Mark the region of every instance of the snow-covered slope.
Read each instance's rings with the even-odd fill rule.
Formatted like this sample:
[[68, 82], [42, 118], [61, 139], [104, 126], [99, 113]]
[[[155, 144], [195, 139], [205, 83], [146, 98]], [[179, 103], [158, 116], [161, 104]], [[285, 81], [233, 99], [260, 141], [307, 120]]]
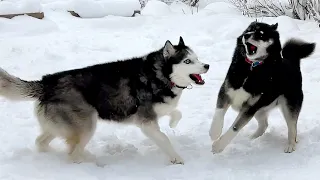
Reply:
[[[28, 17], [17, 17], [10, 20], [0, 18], [0, 66], [11, 73], [28, 80], [40, 78], [44, 74], [105, 62], [141, 55], [161, 47], [167, 39], [177, 44], [180, 34], [184, 39], [186, 44], [192, 47], [202, 61], [211, 64], [210, 71], [204, 76], [206, 83], [203, 87], [195, 86], [190, 90], [185, 90], [178, 108], [183, 112], [183, 118], [175, 130], [168, 127], [168, 118], [162, 118], [160, 122], [162, 131], [168, 135], [177, 150], [185, 160], [185, 165], [169, 165], [166, 157], [151, 140], [147, 139], [136, 127], [111, 124], [104, 122], [99, 122], [97, 131], [87, 148], [106, 164], [104, 168], [91, 164], [67, 164], [64, 142], [55, 139], [51, 145], [57, 151], [46, 153], [37, 153], [33, 142], [39, 133], [38, 125], [33, 113], [33, 102], [12, 102], [0, 97], [0, 180], [40, 179], [55, 180], [86, 179], [84, 180], [110, 179], [125, 180], [129, 179], [148, 180], [152, 179], [215, 180], [281, 180], [285, 179], [296, 180], [318, 180], [320, 173], [320, 123], [318, 106], [320, 99], [318, 92], [320, 88], [320, 52], [319, 45], [311, 57], [302, 61], [301, 69], [303, 74], [305, 98], [304, 104], [298, 125], [298, 134], [299, 142], [295, 153], [287, 154], [283, 153], [287, 140], [287, 130], [285, 122], [278, 110], [273, 111], [269, 119], [270, 125], [265, 135], [255, 140], [250, 140], [249, 136], [256, 130], [257, 124], [253, 119], [222, 153], [214, 155], [211, 152], [211, 143], [208, 133], [218, 90], [224, 78], [231, 60], [237, 37], [253, 19], [234, 14], [220, 14], [178, 15], [166, 17], [140, 16], [134, 18], [114, 17], [107, 17], [100, 19], [77, 19], [64, 12], [47, 10], [45, 19], [39, 20]], [[315, 23], [277, 18], [263, 18], [264, 22], [272, 23], [279, 22], [282, 43], [289, 37], [303, 38], [308, 41], [320, 42], [320, 32]], [[225, 127], [229, 127], [237, 114], [230, 109], [226, 116]]]

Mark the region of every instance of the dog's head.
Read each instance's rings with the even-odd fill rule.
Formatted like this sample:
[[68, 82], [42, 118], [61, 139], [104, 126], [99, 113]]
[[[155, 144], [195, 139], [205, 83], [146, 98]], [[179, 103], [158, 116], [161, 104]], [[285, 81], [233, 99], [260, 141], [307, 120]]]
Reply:
[[172, 68], [171, 72], [169, 76], [172, 82], [180, 86], [186, 86], [192, 83], [198, 84], [199, 85], [203, 85], [205, 82], [202, 78], [200, 74], [206, 73], [209, 69], [209, 64], [202, 63], [198, 58], [194, 51], [192, 49], [185, 45], [184, 41], [182, 37], [180, 37], [179, 44], [177, 45], [172, 45], [172, 43], [168, 40], [165, 44], [163, 50], [163, 56], [168, 65], [170, 65]]
[[262, 61], [266, 59], [272, 53], [271, 51], [275, 50], [279, 50], [280, 53], [281, 47], [279, 38], [279, 34], [277, 31], [278, 23], [271, 25], [265, 23], [257, 22], [252, 22], [238, 39], [238, 45], [239, 43], [244, 46], [245, 53], [244, 51], [244, 53], [246, 57], [252, 61]]

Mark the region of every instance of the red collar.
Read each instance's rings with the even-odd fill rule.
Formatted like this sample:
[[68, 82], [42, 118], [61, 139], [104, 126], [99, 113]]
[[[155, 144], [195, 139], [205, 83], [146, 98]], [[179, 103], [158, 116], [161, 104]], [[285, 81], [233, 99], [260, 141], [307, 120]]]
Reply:
[[255, 67], [259, 66], [259, 65], [263, 64], [263, 61], [255, 61], [255, 62], [250, 60], [249, 58], [245, 57], [245, 61], [251, 65], [250, 70], [251, 70]]
[[170, 83], [171, 87], [171, 88], [175, 87], [183, 89], [188, 88], [186, 87], [185, 87], [177, 85], [173, 82]]

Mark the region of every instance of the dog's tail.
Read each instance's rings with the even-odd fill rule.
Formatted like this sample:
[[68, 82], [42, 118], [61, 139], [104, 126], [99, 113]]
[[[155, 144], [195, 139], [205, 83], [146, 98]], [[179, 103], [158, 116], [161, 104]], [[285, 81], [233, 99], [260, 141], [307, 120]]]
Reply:
[[26, 81], [12, 75], [8, 73], [0, 67], [0, 96], [2, 96], [8, 99], [16, 101], [29, 100], [36, 99], [40, 97], [42, 93], [42, 85], [40, 81]]
[[298, 61], [300, 64], [300, 60], [309, 56], [313, 53], [315, 49], [316, 43], [309, 43], [301, 40], [295, 39], [291, 38], [293, 39], [289, 39], [284, 45], [282, 50], [282, 54], [283, 58], [284, 58], [291, 61]]

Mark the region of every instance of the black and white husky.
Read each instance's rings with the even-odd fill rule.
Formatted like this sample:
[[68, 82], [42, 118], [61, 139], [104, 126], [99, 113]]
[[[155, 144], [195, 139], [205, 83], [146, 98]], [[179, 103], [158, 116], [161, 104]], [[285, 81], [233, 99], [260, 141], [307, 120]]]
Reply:
[[[269, 25], [264, 23], [256, 22], [252, 22], [248, 27], [238, 38], [233, 58], [225, 79], [219, 91], [214, 115], [209, 134], [213, 140], [212, 151], [217, 154], [225, 149], [225, 148], [244, 126], [254, 117], [258, 122], [258, 128], [251, 138], [256, 138], [262, 135], [268, 127], [268, 111], [279, 105], [287, 124], [288, 130], [288, 144], [284, 151], [290, 153], [294, 151], [296, 147], [297, 135], [297, 121], [303, 102], [302, 79], [300, 68], [300, 60], [307, 57], [312, 54], [315, 48], [315, 43], [309, 43], [294, 39], [287, 41], [282, 50], [277, 28], [278, 24]], [[230, 106], [239, 113], [231, 127], [221, 137], [225, 114]]]
[[35, 111], [42, 131], [35, 141], [40, 152], [48, 150], [50, 142], [57, 137], [65, 139], [69, 149], [69, 156], [73, 162], [79, 163], [95, 157], [90, 153], [85, 148], [95, 131], [97, 119], [133, 124], [137, 125], [145, 135], [154, 141], [169, 157], [171, 162], [177, 164], [184, 164], [183, 160], [173, 148], [167, 136], [161, 132], [158, 123], [159, 118], [166, 115], [171, 116], [171, 126], [175, 126], [181, 118], [181, 113], [176, 109], [183, 90], [192, 83], [203, 85], [204, 81], [199, 75], [208, 71], [210, 65], [200, 62], [197, 56], [189, 47], [185, 45], [181, 36], [178, 45], [172, 45], [170, 41], [166, 41], [164, 47], [157, 51], [149, 53], [146, 56], [91, 66], [79, 69], [70, 70], [43, 76], [42, 80], [30, 81], [21, 80], [0, 68], [0, 95], [12, 100], [36, 100]]

